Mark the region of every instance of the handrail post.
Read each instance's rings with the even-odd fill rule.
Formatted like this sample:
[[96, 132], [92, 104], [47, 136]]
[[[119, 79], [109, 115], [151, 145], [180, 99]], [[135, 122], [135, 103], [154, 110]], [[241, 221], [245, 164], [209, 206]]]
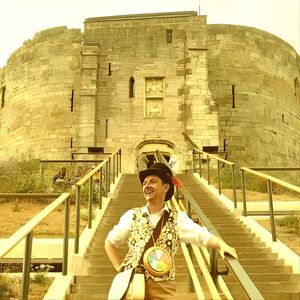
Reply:
[[192, 154], [192, 165], [193, 173], [195, 173], [195, 168], [196, 170], [195, 165], [195, 149], [193, 149]]
[[[195, 292], [195, 289], [191, 274], [189, 272], [188, 283], [188, 290], [190, 293]], [[192, 249], [191, 244], [188, 244], [188, 248], [187, 246], [188, 250], [189, 256], [192, 257], [192, 253], [193, 253]]]
[[116, 164], [116, 175], [118, 178], [119, 172], [119, 150], [116, 154], [117, 163]]
[[44, 182], [44, 175], [43, 172], [44, 174], [43, 166], [43, 162], [40, 162], [40, 174], [42, 185]]
[[198, 151], [199, 157], [199, 175], [201, 179], [202, 176], [202, 154], [199, 152]]
[[218, 175], [218, 187], [219, 195], [221, 195], [221, 177], [220, 172], [221, 174], [220, 169], [220, 162], [221, 161], [217, 160]]
[[105, 175], [105, 196], [107, 199], [108, 195], [108, 183], [107, 185], [108, 179], [107, 180], [108, 176], [108, 169], [107, 171], [108, 166], [108, 162], [106, 162], [105, 165], [105, 173], [104, 171]]
[[215, 285], [216, 287], [218, 282], [217, 277], [217, 256], [216, 249], [210, 249], [210, 260], [211, 272], [211, 276]]
[[21, 300], [28, 300], [29, 287], [30, 275], [30, 267], [31, 261], [32, 245], [33, 233], [32, 231], [26, 236], [25, 241], [25, 250], [23, 264], [22, 280], [21, 295]]
[[113, 155], [113, 161], [112, 165], [113, 163], [112, 170], [112, 182], [114, 185], [115, 181], [115, 156], [117, 155]]
[[103, 172], [102, 168], [103, 170], [102, 166], [99, 171], [99, 209], [102, 209], [102, 186], [103, 182], [102, 181]]
[[233, 163], [232, 168], [232, 184], [233, 196], [234, 208], [237, 208], [236, 191], [236, 186], [235, 171], [235, 166]]
[[242, 188], [243, 202], [243, 216], [245, 216], [246, 218], [247, 214], [246, 199], [245, 184], [245, 171], [241, 169], [242, 184]]
[[74, 249], [74, 253], [77, 254], [79, 253], [79, 243], [80, 225], [80, 206], [81, 190], [81, 186], [76, 186], [76, 214], [75, 231], [75, 236]]
[[272, 241], [276, 242], [277, 240], [276, 236], [276, 232], [274, 216], [273, 202], [272, 197], [272, 185], [271, 180], [268, 179], [267, 182], [268, 195], [269, 203], [270, 220], [272, 235]]
[[209, 186], [210, 184], [210, 158], [208, 154], [207, 156], [207, 178], [208, 176], [207, 180]]
[[120, 172], [121, 174], [122, 170], [121, 168], [122, 166], [121, 161], [122, 163], [121, 157], [122, 159], [121, 151], [121, 147], [119, 151], [120, 155]]
[[69, 232], [69, 223], [70, 205], [70, 197], [67, 197], [67, 198], [65, 201], [64, 223], [64, 229], [63, 248], [63, 257], [62, 274], [63, 276], [67, 275], [68, 269], [68, 250]]
[[108, 162], [108, 187], [107, 185], [108, 189], [108, 192], [110, 192], [111, 177], [111, 157], [109, 157]]
[[187, 198], [186, 199], [186, 213], [188, 217], [191, 217], [191, 205]]
[[[191, 205], [188, 199], [186, 197], [186, 212], [187, 216], [191, 218]], [[188, 279], [188, 286], [189, 292], [191, 292], [195, 289], [194, 288], [191, 275], [189, 272]], [[190, 253], [190, 249], [189, 247], [189, 251]]]
[[93, 179], [92, 175], [89, 179], [89, 190], [88, 207], [88, 228], [91, 229], [92, 227], [92, 210], [93, 194]]

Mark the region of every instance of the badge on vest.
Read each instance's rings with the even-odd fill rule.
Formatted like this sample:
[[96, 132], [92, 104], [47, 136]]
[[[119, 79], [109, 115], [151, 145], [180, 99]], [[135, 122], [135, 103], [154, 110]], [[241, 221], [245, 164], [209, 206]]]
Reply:
[[143, 259], [144, 266], [147, 271], [148, 271], [150, 275], [155, 276], [162, 276], [166, 275], [169, 271], [171, 267], [171, 257], [169, 253], [166, 249], [157, 246], [153, 246], [148, 249], [144, 254]]

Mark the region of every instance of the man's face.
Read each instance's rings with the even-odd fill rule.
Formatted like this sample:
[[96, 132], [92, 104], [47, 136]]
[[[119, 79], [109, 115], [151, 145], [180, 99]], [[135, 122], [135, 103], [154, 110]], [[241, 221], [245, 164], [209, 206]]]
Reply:
[[150, 201], [157, 201], [164, 202], [165, 196], [169, 188], [169, 184], [164, 183], [158, 176], [153, 175], [149, 175], [144, 179], [143, 186], [143, 193], [145, 198], [147, 202]]

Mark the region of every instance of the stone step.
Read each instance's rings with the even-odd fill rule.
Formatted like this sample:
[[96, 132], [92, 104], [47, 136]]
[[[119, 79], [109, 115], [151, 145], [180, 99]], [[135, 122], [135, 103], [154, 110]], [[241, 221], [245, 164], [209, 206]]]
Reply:
[[257, 258], [266, 259], [277, 259], [278, 257], [279, 256], [275, 253], [268, 252], [264, 253], [259, 253], [251, 251], [246, 252], [238, 251], [238, 256], [239, 260], [244, 259], [248, 259], [253, 258], [253, 259]]
[[243, 232], [239, 234], [235, 233], [237, 232], [228, 231], [230, 230], [222, 232], [222, 238], [228, 237], [229, 238], [246, 238], [259, 240], [256, 236], [255, 234], [248, 232]]
[[[87, 271], [89, 275], [103, 275], [101, 274], [112, 275], [116, 273], [116, 272], [112, 266], [110, 265], [99, 265], [99, 266], [92, 264], [94, 265], [90, 266], [87, 267]], [[184, 265], [176, 265], [176, 274], [178, 275], [182, 274], [186, 274], [188, 273], [188, 269], [186, 264]], [[195, 267], [196, 271], [200, 274], [199, 266], [195, 265]]]
[[[219, 203], [204, 189], [193, 179], [189, 177], [183, 177], [190, 182], [187, 186], [192, 187], [190, 191], [203, 210], [209, 217], [211, 221], [224, 240], [237, 249], [240, 262], [244, 269], [255, 282], [264, 292], [264, 296], [268, 297], [275, 296], [275, 298], [265, 298], [275, 300], [280, 299], [299, 300], [298, 287], [299, 277], [295, 276], [291, 274], [291, 267], [284, 266], [282, 259], [278, 260], [278, 256], [274, 254], [240, 221], [230, 214], [229, 210]], [[117, 222], [122, 214], [130, 208], [142, 206], [145, 202], [141, 193], [141, 186], [136, 175], [126, 176], [121, 177], [119, 192], [115, 193], [112, 200], [107, 209], [105, 214], [86, 255], [88, 269], [91, 275], [81, 276], [76, 275], [74, 284], [71, 288], [72, 295], [67, 295], [66, 300], [101, 300], [107, 299], [107, 293], [116, 272], [109, 261], [104, 248], [104, 241], [108, 233]], [[188, 286], [188, 270], [181, 251], [177, 254], [176, 263], [176, 282], [179, 295], [173, 299], [197, 299], [196, 294], [187, 294]], [[232, 274], [224, 277], [233, 291], [234, 299], [240, 300], [247, 299], [241, 288], [237, 283]], [[127, 251], [126, 245], [120, 249], [121, 255], [125, 255]], [[224, 261], [219, 260], [220, 271], [224, 268]], [[277, 298], [280, 295], [290, 298]], [[202, 275], [198, 276], [202, 281]], [[193, 218], [198, 219], [193, 214]], [[281, 294], [279, 292], [279, 287], [281, 290]], [[207, 299], [211, 299], [208, 295]]]
[[[69, 294], [67, 295], [66, 296], [66, 300], [107, 300], [107, 294]], [[178, 294], [171, 299], [174, 300], [183, 300], [181, 299], [188, 300], [198, 300], [198, 298], [196, 294], [191, 293], [191, 294], [186, 293], [184, 294], [180, 294], [181, 293]], [[205, 299], [202, 300], [211, 299], [211, 298], [208, 294], [207, 296]]]
[[107, 293], [103, 294], [66, 294], [65, 300], [106, 300], [107, 298]]
[[[100, 283], [91, 283], [71, 284], [70, 288], [70, 292], [73, 294], [99, 294], [97, 293], [104, 294], [108, 294], [111, 284], [112, 280], [106, 284]], [[177, 293], [182, 293], [187, 292], [187, 286], [186, 282], [180, 282], [176, 281], [176, 289]]]
[[220, 234], [224, 232], [225, 233], [230, 233], [234, 232], [236, 234], [240, 234], [251, 233], [250, 229], [249, 229], [245, 227], [241, 227], [233, 231], [230, 225], [226, 226], [222, 226], [219, 228], [216, 227], [217, 230]]
[[[256, 282], [255, 285], [259, 290], [262, 293], [266, 293], [270, 294], [270, 293], [274, 294], [287, 293], [295, 293], [295, 294], [300, 292], [300, 283], [290, 282]], [[236, 283], [227, 283], [228, 288], [232, 291], [240, 291], [240, 286]]]
[[[259, 248], [265, 244], [263, 243], [258, 241], [258, 242], [246, 239], [247, 240], [241, 239], [240, 241], [234, 240], [230, 241], [230, 245], [240, 251], [241, 251], [245, 248], [254, 248], [258, 247]], [[105, 253], [104, 250], [104, 243], [100, 242], [96, 242], [96, 246], [92, 246], [88, 251], [88, 253], [97, 253], [101, 254]], [[226, 238], [225, 241], [227, 242]]]
[[[77, 284], [93, 284], [91, 283], [100, 284], [98, 283], [107, 284], [111, 284], [113, 278], [116, 274], [116, 270], [115, 273], [110, 275], [106, 274], [100, 275], [95, 274], [91, 275], [76, 275], [75, 278], [74, 283]], [[183, 284], [187, 283], [188, 279], [188, 274], [187, 272], [182, 274], [177, 274], [176, 278], [176, 282], [180, 284], [182, 283]], [[200, 277], [199, 277], [200, 279], [202, 278]]]
[[264, 299], [267, 300], [300, 300], [300, 293], [294, 293], [290, 292], [288, 293], [263, 293]]
[[282, 259], [267, 259], [269, 260], [259, 258], [255, 259], [247, 259], [240, 258], [239, 261], [242, 266], [264, 266], [262, 265], [269, 266], [284, 266], [284, 260]]
[[291, 266], [253, 266], [249, 265], [251, 266], [243, 266], [243, 267], [247, 273], [257, 273], [255, 274], [264, 273], [291, 273], [292, 271], [292, 270]]
[[[252, 240], [231, 240], [230, 242], [230, 246], [238, 249], [244, 247], [249, 247], [253, 248], [258, 247], [265, 246], [265, 243], [258, 241], [257, 242]], [[226, 240], [225, 240], [226, 242], [228, 241]]]
[[[254, 283], [259, 282], [297, 282], [295, 283], [300, 282], [300, 274], [295, 274], [275, 273], [263, 273], [259, 274], [253, 273], [248, 273], [249, 276]], [[225, 282], [236, 282], [236, 279], [234, 275], [230, 274], [229, 275], [221, 276], [224, 278]]]

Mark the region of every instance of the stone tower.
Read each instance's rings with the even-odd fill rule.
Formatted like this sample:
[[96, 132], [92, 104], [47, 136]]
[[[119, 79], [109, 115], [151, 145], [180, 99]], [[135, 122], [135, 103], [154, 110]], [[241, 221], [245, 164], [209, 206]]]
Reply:
[[191, 148], [186, 136], [201, 148], [226, 152], [228, 159], [249, 166], [293, 166], [299, 163], [300, 146], [299, 142], [300, 122], [300, 57], [291, 46], [277, 37], [266, 32], [249, 27], [228, 25], [206, 25], [206, 16], [198, 16], [196, 12], [167, 13], [91, 18], [85, 20], [83, 34], [79, 30], [62, 27], [47, 30], [36, 34], [34, 38], [12, 54], [4, 70], [0, 71], [1, 102], [0, 119], [0, 159], [25, 155], [41, 159], [68, 158], [91, 151], [112, 151], [118, 147], [122, 147], [124, 172], [135, 172], [137, 157], [143, 152], [152, 153], [157, 148], [168, 154], [175, 154], [181, 162], [181, 169], [186, 169], [186, 155]]

